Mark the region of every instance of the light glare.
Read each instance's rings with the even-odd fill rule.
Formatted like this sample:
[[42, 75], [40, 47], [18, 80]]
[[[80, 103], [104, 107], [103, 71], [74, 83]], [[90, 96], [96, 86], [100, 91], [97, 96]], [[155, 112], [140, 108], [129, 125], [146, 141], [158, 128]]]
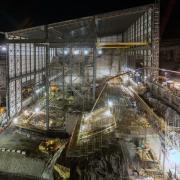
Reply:
[[84, 50], [84, 55], [88, 55], [89, 53], [89, 51], [88, 50]]
[[79, 50], [75, 50], [74, 53], [74, 55], [77, 55], [81, 52]]
[[111, 107], [113, 106], [113, 102], [109, 100], [108, 102], [108, 106]]
[[98, 55], [102, 55], [102, 50], [100, 48], [98, 51]]
[[67, 55], [68, 54], [68, 50], [64, 50], [64, 55]]
[[105, 116], [110, 117], [112, 115], [110, 111], [111, 110], [107, 110], [105, 113]]
[[25, 109], [24, 114], [25, 116], [29, 116], [29, 112], [26, 110]]
[[35, 113], [39, 113], [40, 112], [40, 108], [38, 107], [35, 108]]
[[2, 51], [6, 51], [8, 49], [4, 46], [2, 46], [1, 49]]
[[14, 117], [13, 122], [15, 125], [18, 121], [18, 119], [16, 118], [15, 119]]
[[176, 164], [176, 165], [180, 165], [180, 152], [174, 149], [173, 149], [169, 151], [169, 155], [170, 161]]

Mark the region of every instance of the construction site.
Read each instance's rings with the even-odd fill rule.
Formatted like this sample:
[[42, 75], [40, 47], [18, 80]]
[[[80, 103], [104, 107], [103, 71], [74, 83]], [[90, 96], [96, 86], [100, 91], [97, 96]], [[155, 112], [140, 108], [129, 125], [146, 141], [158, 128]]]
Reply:
[[167, 180], [180, 179], [180, 72], [159, 68], [159, 20], [160, 12], [158, 3], [142, 6], [86, 17], [14, 31], [6, 33], [6, 42], [0, 45], [0, 132], [0, 179], [31, 179], [58, 180], [62, 179], [83, 180], [121, 180], [125, 179], [136, 180]]

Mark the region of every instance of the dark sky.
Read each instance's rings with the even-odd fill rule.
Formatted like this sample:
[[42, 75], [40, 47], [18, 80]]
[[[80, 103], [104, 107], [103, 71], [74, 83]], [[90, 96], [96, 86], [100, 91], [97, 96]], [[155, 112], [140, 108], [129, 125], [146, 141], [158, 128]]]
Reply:
[[[4, 0], [0, 2], [0, 31], [10, 31], [23, 28], [28, 27], [44, 24], [80, 17], [111, 11], [116, 10], [127, 8], [135, 6], [142, 5], [154, 2], [154, 0], [86, 0], [82, 1], [74, 0], [24, 0], [20, 1], [16, 0]], [[167, 14], [169, 7], [169, 1], [177, 2], [176, 3], [173, 10], [164, 32], [163, 35], [164, 38], [180, 38], [180, 12], [179, 14], [180, 8], [180, 0], [161, 0], [161, 20], [167, 18]]]

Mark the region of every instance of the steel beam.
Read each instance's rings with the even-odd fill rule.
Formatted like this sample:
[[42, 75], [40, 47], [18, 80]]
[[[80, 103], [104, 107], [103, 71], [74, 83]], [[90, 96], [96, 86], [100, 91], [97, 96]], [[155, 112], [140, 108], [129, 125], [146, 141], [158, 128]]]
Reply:
[[93, 38], [91, 39], [83, 39], [79, 40], [78, 38], [78, 40], [66, 39], [62, 41], [62, 40], [55, 39], [51, 40], [51, 39], [46, 40], [42, 39], [9, 39], [4, 42], [7, 43], [33, 43], [45, 45], [48, 43], [48, 44], [53, 45], [53, 44], [58, 46], [59, 47], [68, 46], [66, 47], [71, 46], [77, 47], [79, 46], [83, 47], [84, 46], [88, 46], [92, 47], [93, 46], [95, 41], [97, 40]]
[[31, 72], [17, 76], [13, 77], [14, 78], [9, 78], [9, 82], [11, 82], [18, 79], [22, 78], [26, 78], [28, 76], [33, 75], [37, 75], [35, 74], [41, 73], [45, 71], [45, 68], [42, 69], [34, 71], [36, 72], [33, 72], [29, 73]]
[[100, 42], [96, 43], [96, 47], [99, 48], [101, 48], [106, 47], [104, 48], [109, 47], [118, 47], [116, 48], [120, 47], [124, 47], [139, 46], [145, 46], [149, 44], [146, 42], [140, 41], [138, 42]]

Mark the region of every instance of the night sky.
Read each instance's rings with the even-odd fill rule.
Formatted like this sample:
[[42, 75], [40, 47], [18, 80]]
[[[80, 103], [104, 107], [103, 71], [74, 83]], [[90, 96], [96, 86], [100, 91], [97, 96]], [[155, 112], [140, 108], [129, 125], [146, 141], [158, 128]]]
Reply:
[[[82, 1], [74, 0], [26, 0], [19, 1], [15, 0], [3, 0], [0, 4], [0, 31], [10, 31], [34, 26], [39, 25], [61, 21], [95, 14], [116, 10], [142, 5], [154, 2], [153, 0], [86, 0]], [[167, 22], [164, 29], [164, 33], [162, 34], [162, 38], [180, 38], [180, 0], [161, 0], [161, 22]], [[172, 13], [169, 13], [171, 8], [172, 7]], [[172, 6], [169, 5], [171, 1]], [[170, 14], [168, 17], [168, 13]]]

